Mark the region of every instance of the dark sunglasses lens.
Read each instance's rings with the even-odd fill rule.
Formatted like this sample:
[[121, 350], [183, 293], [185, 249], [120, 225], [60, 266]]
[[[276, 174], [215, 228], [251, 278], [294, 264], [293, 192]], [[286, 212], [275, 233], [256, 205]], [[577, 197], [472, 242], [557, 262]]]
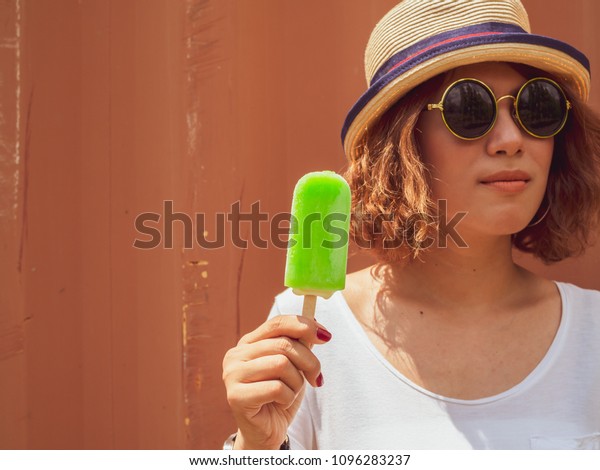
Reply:
[[559, 88], [554, 84], [548, 81], [542, 80], [536, 80], [526, 85], [521, 91], [517, 103], [517, 110], [519, 118], [526, 129], [533, 134], [537, 136], [546, 137], [552, 136], [560, 130], [566, 120], [567, 110], [567, 104], [565, 96]]
[[488, 131], [494, 122], [496, 109], [494, 97], [491, 92], [479, 83], [472, 81], [462, 81], [452, 86], [447, 92], [443, 102], [443, 113], [446, 124], [453, 132], [461, 137], [469, 139], [480, 137]]

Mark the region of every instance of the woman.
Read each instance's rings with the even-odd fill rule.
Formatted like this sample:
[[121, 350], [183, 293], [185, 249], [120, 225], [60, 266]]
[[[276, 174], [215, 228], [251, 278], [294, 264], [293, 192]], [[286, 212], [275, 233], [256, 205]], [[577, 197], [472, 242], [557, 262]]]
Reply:
[[405, 0], [389, 12], [375, 27], [367, 47], [365, 64], [370, 87], [349, 112], [342, 135], [349, 166], [346, 176], [353, 194], [352, 235], [361, 247], [367, 246], [377, 258], [376, 265], [348, 276], [346, 290], [317, 305], [317, 318], [328, 326], [290, 314], [301, 311], [301, 299], [286, 291], [278, 296], [268, 321], [244, 337], [224, 358], [224, 381], [239, 430], [226, 445], [238, 449], [323, 449], [600, 448], [600, 293], [541, 278], [512, 262], [513, 246], [550, 263], [581, 253], [590, 241], [600, 210], [600, 122], [584, 103], [589, 91], [589, 65], [582, 53], [559, 41], [530, 34], [526, 12], [517, 1], [487, 2], [430, 2]]

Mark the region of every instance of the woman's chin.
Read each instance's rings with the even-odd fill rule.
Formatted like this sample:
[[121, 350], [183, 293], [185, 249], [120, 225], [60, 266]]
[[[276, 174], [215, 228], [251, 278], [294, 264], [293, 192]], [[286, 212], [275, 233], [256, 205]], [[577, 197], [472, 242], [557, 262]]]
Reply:
[[495, 224], [491, 223], [487, 228], [487, 230], [497, 235], [507, 235], [507, 236], [516, 234], [520, 232], [527, 227], [529, 220], [525, 221], [517, 221], [513, 220], [505, 223], [497, 223]]
[[513, 217], [504, 217], [500, 216], [493, 218], [486, 217], [477, 224], [478, 232], [488, 235], [495, 236], [510, 236], [518, 233], [527, 227], [531, 219], [526, 217]]

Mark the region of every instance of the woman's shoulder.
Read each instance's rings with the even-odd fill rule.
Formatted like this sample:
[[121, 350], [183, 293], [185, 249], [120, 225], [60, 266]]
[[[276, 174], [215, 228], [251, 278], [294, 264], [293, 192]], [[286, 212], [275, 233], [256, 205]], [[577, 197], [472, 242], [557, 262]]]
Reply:
[[576, 300], [580, 302], [590, 303], [600, 308], [600, 291], [595, 289], [582, 287], [568, 282], [556, 281], [556, 284], [561, 292], [561, 293], [566, 295], [572, 300]]
[[274, 303], [274, 308], [277, 308], [279, 314], [300, 314], [302, 310], [303, 296], [298, 295], [294, 294], [292, 288], [288, 288], [275, 296]]
[[[295, 294], [292, 288], [288, 288], [275, 296], [273, 307], [269, 316], [270, 317], [277, 315], [301, 315], [304, 301], [304, 296]], [[331, 310], [335, 310], [340, 308], [340, 300], [343, 304], [343, 299], [340, 299], [341, 293], [339, 292], [335, 292], [327, 299], [321, 297], [317, 297], [316, 310], [316, 315]]]
[[[373, 267], [369, 267], [347, 274], [345, 287], [342, 292], [345, 299], [363, 296], [364, 292], [364, 288], [369, 284], [373, 282], [372, 271]], [[301, 310], [303, 300], [303, 296], [295, 294], [292, 288], [288, 288], [275, 296], [275, 303], [281, 306], [287, 306], [295, 308], [299, 306]], [[340, 292], [336, 292], [328, 299], [318, 298], [325, 303], [330, 303], [338, 298]]]
[[568, 312], [570, 316], [576, 320], [584, 321], [590, 327], [596, 324], [596, 329], [600, 330], [600, 291], [593, 289], [581, 287], [571, 283], [563, 282], [555, 282], [561, 294], [564, 309]]

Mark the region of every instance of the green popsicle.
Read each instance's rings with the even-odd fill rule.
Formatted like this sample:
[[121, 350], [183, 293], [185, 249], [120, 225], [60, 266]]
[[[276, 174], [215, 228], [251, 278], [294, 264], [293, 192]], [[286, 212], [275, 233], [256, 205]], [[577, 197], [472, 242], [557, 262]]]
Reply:
[[285, 286], [292, 288], [295, 294], [305, 296], [302, 316], [313, 317], [317, 295], [328, 299], [335, 291], [344, 289], [346, 274], [350, 217], [351, 194], [349, 186], [341, 176], [331, 171], [307, 173], [298, 182], [294, 190], [291, 213], [292, 213], [285, 272]]

